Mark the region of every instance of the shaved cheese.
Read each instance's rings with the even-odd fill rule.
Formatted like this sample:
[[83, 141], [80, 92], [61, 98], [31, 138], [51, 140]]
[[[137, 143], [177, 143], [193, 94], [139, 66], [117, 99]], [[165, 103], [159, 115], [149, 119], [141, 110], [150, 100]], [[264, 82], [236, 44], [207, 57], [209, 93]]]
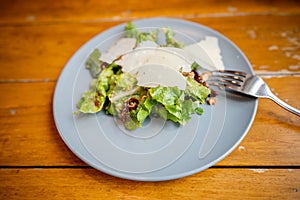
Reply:
[[111, 63], [116, 59], [122, 55], [131, 51], [132, 51], [135, 46], [136, 42], [136, 39], [134, 38], [121, 38], [121, 39], [117, 41], [117, 43], [111, 46], [107, 52], [101, 55], [100, 60], [107, 63]]
[[197, 43], [186, 46], [183, 50], [188, 54], [189, 54], [192, 59], [200, 65], [200, 66], [209, 70], [222, 70], [224, 69], [224, 65], [222, 60], [221, 51], [218, 44], [218, 38], [209, 36], [206, 36], [205, 39]]
[[125, 55], [123, 55], [121, 59], [116, 61], [116, 64], [121, 65], [124, 72], [128, 72], [134, 74], [139, 67], [149, 64], [164, 65], [168, 66], [173, 69], [179, 73], [180, 73], [180, 70], [190, 72], [191, 70], [190, 66], [192, 64], [181, 55], [174, 51], [167, 50], [169, 49], [167, 48], [162, 47], [152, 48], [146, 48], [142, 47], [144, 48], [137, 48], [131, 52]]
[[[222, 60], [221, 51], [218, 44], [218, 39], [210, 36], [206, 36], [205, 39], [197, 43], [186, 46], [182, 49], [173, 47], [161, 47], [156, 43], [152, 41], [142, 41], [136, 48], [136, 39], [130, 38], [122, 38], [105, 53], [101, 56], [100, 60], [109, 63], [115, 62], [117, 64], [121, 66], [123, 71], [133, 74], [137, 74], [138, 86], [155, 87], [159, 85], [169, 87], [176, 86], [184, 90], [186, 86], [186, 79], [180, 72], [190, 72], [192, 63], [195, 62], [207, 70], [224, 69], [224, 65]], [[115, 59], [120, 58], [119, 61]]]
[[155, 87], [159, 86], [168, 87], [172, 87], [177, 86], [180, 90], [185, 90], [186, 86], [186, 78], [179, 73], [175, 70], [167, 65], [157, 64], [145, 64], [147, 65], [140, 66], [137, 70], [137, 78], [138, 82], [137, 85], [147, 87]]

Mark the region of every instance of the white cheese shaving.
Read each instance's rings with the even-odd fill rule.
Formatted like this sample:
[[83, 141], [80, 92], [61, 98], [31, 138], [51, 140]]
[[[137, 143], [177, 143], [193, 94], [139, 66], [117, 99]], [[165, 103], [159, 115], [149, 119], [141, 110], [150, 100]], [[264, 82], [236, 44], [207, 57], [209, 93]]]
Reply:
[[138, 86], [155, 87], [159, 85], [164, 86], [177, 86], [181, 89], [185, 89], [186, 85], [186, 78], [182, 75], [180, 71], [187, 72], [191, 72], [191, 64], [194, 62], [198, 63], [200, 66], [208, 70], [224, 69], [224, 65], [222, 60], [221, 51], [218, 44], [218, 38], [207, 36], [204, 39], [197, 43], [186, 46], [183, 49], [171, 47], [161, 47], [156, 43], [152, 41], [145, 41], [140, 43], [135, 49], [136, 39], [130, 38], [122, 38], [105, 53], [100, 58], [100, 60], [111, 64], [113, 61], [121, 56], [121, 58], [114, 62], [121, 66], [123, 71], [133, 74], [137, 74]]
[[136, 42], [136, 39], [134, 38], [122, 38], [118, 40], [116, 44], [112, 45], [107, 52], [101, 55], [100, 60], [107, 63], [111, 63], [120, 56], [131, 51], [132, 51], [135, 46]]
[[121, 59], [116, 61], [115, 63], [122, 66], [122, 71], [134, 74], [139, 67], [150, 64], [163, 65], [169, 66], [169, 67], [174, 69], [175, 70], [179, 73], [180, 69], [183, 71], [190, 72], [191, 70], [190, 66], [192, 64], [181, 55], [174, 51], [169, 50], [168, 48], [162, 47], [152, 48], [140, 47], [135, 49], [131, 52], [127, 54], [123, 55]]
[[189, 45], [183, 48], [183, 50], [189, 54], [193, 60], [193, 61], [197, 62], [200, 66], [207, 69], [208, 70], [222, 70], [224, 69], [224, 65], [222, 59], [221, 52], [220, 48], [218, 44], [218, 38], [210, 36], [206, 36], [205, 39], [197, 43]]
[[166, 65], [158, 64], [147, 64], [142, 66], [137, 69], [137, 81], [138, 81], [137, 85], [147, 87], [155, 87], [159, 86], [168, 87], [172, 87], [176, 86], [183, 91], [186, 87], [186, 78], [172, 68]]

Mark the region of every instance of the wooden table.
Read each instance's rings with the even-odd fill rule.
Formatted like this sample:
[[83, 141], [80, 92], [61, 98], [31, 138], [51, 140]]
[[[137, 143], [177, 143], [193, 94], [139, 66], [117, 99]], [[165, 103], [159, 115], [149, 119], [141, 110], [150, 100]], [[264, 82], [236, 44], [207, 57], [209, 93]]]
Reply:
[[246, 137], [234, 152], [217, 164], [204, 171], [185, 178], [163, 182], [139, 182], [120, 179], [103, 173], [90, 167], [76, 157], [63, 142], [58, 133], [53, 119], [52, 108], [52, 99], [56, 82], [65, 64], [75, 51], [93, 36], [115, 25], [135, 19], [162, 16], [186, 19], [208, 26], [220, 32], [237, 44], [249, 59], [256, 73], [262, 76], [276, 94], [281, 98], [299, 109], [300, 105], [300, 2], [296, 0], [250, 1], [219, 1], [177, 0], [156, 0], [146, 1], [130, 0], [125, 2], [114, 0], [101, 1], [97, 0], [84, 1], [50, 0], [37, 1], [9, 0], [0, 3], [0, 126], [0, 199], [210, 199], [242, 199], [262, 197], [264, 199], [300, 199], [300, 118], [284, 110], [269, 100], [260, 99], [255, 121]]

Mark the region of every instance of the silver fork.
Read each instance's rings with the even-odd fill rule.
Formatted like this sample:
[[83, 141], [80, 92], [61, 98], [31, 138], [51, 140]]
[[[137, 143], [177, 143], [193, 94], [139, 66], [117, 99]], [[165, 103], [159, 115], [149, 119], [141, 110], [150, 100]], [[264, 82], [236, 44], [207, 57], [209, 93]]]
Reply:
[[272, 100], [287, 110], [299, 116], [300, 116], [300, 112], [298, 109], [294, 108], [278, 98], [277, 96], [273, 94], [267, 84], [259, 76], [237, 71], [229, 70], [219, 70], [217, 71], [212, 71], [209, 79], [207, 80], [208, 84], [226, 88], [230, 90], [255, 97], [268, 98]]

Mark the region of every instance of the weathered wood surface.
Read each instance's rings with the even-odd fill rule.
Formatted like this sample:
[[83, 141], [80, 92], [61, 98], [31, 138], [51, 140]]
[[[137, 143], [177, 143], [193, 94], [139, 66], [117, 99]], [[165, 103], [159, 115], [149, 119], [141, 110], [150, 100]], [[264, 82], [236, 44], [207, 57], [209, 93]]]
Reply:
[[220, 32], [231, 40], [245, 53], [252, 65], [255, 72], [263, 77], [275, 94], [300, 110], [300, 1], [198, 1], [194, 0], [180, 1], [173, 0], [159, 1], [142, 1], [132, 0], [125, 3], [116, 0], [108, 1], [48, 1], [25, 1], [15, 0], [13, 1], [1, 1], [0, 6], [0, 156], [0, 199], [173, 199], [242, 199], [262, 197], [264, 199], [300, 199], [300, 118], [286, 111], [267, 99], [259, 99], [259, 104], [254, 123], [243, 141], [229, 156], [208, 170], [179, 180], [155, 183], [136, 182], [119, 179], [102, 173], [89, 167], [72, 153], [62, 141], [56, 129], [52, 112], [52, 100], [56, 82], [64, 66], [77, 49], [92, 37], [107, 29], [130, 20], [148, 17], [174, 17], [188, 20], [208, 26]]

